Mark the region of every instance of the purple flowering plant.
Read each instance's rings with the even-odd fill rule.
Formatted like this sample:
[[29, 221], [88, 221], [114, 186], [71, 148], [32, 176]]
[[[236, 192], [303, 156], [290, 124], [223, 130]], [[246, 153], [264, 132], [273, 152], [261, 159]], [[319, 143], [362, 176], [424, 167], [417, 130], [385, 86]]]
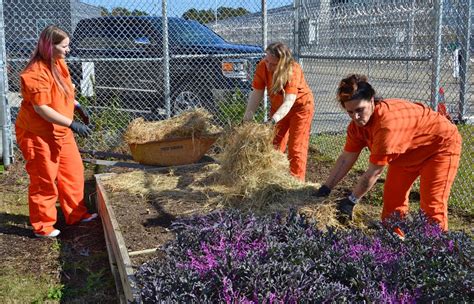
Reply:
[[[278, 214], [259, 216], [234, 210], [226, 210], [206, 215], [183, 219], [172, 224], [171, 228], [176, 232], [177, 238], [165, 246], [166, 257], [152, 260], [142, 265], [136, 273], [144, 303], [176, 302], [191, 303], [308, 303], [343, 302], [409, 303], [420, 302], [471, 302], [474, 298], [472, 254], [474, 245], [471, 236], [458, 232], [444, 232], [436, 225], [430, 223], [421, 213], [407, 220], [393, 218], [386, 227], [369, 234], [360, 230], [338, 231], [331, 229], [325, 232], [318, 230], [314, 224], [292, 209], [285, 218]], [[407, 235], [403, 242], [392, 233], [394, 226], [400, 227]]]

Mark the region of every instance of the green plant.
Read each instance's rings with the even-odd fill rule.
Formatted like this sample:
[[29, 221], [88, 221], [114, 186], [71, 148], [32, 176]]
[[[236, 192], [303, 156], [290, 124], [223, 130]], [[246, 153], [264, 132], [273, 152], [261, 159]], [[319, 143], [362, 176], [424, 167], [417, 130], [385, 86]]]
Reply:
[[100, 286], [104, 284], [104, 277], [105, 269], [103, 268], [96, 272], [89, 272], [86, 283], [86, 289], [88, 290], [92, 290], [96, 289]]
[[59, 252], [61, 249], [61, 244], [57, 239], [53, 241], [51, 245], [51, 249], [54, 251]]
[[[224, 96], [223, 100], [218, 102], [218, 109], [219, 111], [218, 116], [220, 121], [226, 124], [232, 125], [237, 124], [241, 122], [246, 110], [247, 102], [247, 95], [238, 88], [236, 88], [235, 91], [226, 93]], [[264, 110], [261, 105], [257, 110], [257, 111], [253, 119], [258, 122], [263, 122], [265, 114]]]
[[50, 287], [47, 293], [47, 300], [61, 300], [63, 293], [64, 285], [62, 284], [59, 285]]
[[114, 97], [109, 100], [106, 107], [96, 107], [97, 101], [97, 97], [95, 94], [89, 98], [82, 96], [78, 98], [79, 103], [88, 109], [92, 124], [93, 133], [88, 139], [78, 138], [78, 144], [82, 147], [90, 146], [95, 150], [100, 150], [104, 151], [111, 150], [121, 144], [122, 138], [122, 134], [131, 119], [130, 114], [121, 110], [118, 98]]

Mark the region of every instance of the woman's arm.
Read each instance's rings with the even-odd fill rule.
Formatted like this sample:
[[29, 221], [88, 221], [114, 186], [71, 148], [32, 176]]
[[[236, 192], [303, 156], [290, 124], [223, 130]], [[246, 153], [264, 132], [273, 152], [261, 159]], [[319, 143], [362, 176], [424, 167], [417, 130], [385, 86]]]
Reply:
[[264, 94], [264, 90], [261, 90], [253, 89], [250, 93], [247, 106], [246, 109], [243, 119], [243, 121], [251, 121], [260, 103], [263, 99]]
[[329, 175], [329, 176], [324, 184], [330, 189], [334, 188], [338, 183], [338, 182], [344, 178], [353, 165], [357, 160], [360, 153], [358, 153], [343, 151], [338, 158]]
[[359, 180], [352, 193], [358, 199], [359, 199], [364, 195], [371, 189], [378, 179], [382, 173], [385, 166], [383, 165], [377, 165], [370, 163], [369, 162], [369, 167], [359, 179]]
[[72, 124], [72, 119], [68, 118], [65, 116], [59, 113], [47, 105], [35, 105], [33, 106], [35, 111], [35, 112], [47, 121], [61, 126], [68, 127]]
[[284, 118], [288, 113], [294, 104], [296, 100], [297, 95], [295, 94], [286, 94], [285, 97], [284, 101], [272, 117], [272, 119], [276, 122], [277, 122]]

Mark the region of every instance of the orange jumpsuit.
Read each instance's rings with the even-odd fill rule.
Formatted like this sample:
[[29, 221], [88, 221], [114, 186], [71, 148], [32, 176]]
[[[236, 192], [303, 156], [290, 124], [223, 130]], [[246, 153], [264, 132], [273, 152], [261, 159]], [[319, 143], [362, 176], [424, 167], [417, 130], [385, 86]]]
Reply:
[[408, 211], [408, 200], [410, 188], [418, 176], [420, 176], [420, 206], [427, 216], [440, 224], [444, 230], [448, 230], [447, 209], [449, 195], [459, 164], [462, 140], [456, 126], [442, 115], [421, 104], [399, 99], [385, 99], [375, 105], [375, 110], [366, 126], [360, 127], [353, 122], [348, 125], [346, 144], [344, 150], [350, 152], [360, 152], [366, 145], [370, 151], [370, 162], [377, 165], [389, 165], [386, 180], [384, 187], [382, 219], [386, 219], [392, 214], [396, 212], [404, 216]]
[[[30, 180], [28, 200], [29, 206], [30, 221], [36, 234], [46, 235], [52, 232], [57, 219], [56, 202], [58, 198], [67, 224], [73, 224], [88, 216], [87, 210], [84, 203], [84, 178], [82, 161], [72, 131], [67, 127], [60, 126], [46, 121], [35, 112], [33, 105], [47, 105], [61, 114], [72, 119], [74, 111], [74, 97], [72, 93], [67, 97], [62, 93], [54, 80], [51, 70], [45, 62], [38, 61], [21, 74], [21, 91], [23, 99], [16, 123], [16, 136], [18, 145], [26, 162], [26, 167]], [[56, 64], [68, 87], [73, 92], [72, 82], [66, 64], [63, 60], [57, 60]]]
[[[305, 180], [306, 169], [309, 140], [312, 119], [314, 114], [314, 98], [310, 89], [306, 82], [300, 65], [294, 62], [292, 76], [284, 88], [285, 94], [294, 94], [297, 96], [294, 104], [286, 116], [277, 123], [276, 128], [276, 134], [273, 142], [276, 148], [284, 153], [288, 144], [288, 156], [290, 163], [290, 171], [292, 175], [303, 181]], [[273, 73], [267, 70], [265, 63], [263, 59], [257, 66], [252, 86], [254, 89], [261, 90], [272, 87], [272, 79]], [[283, 91], [279, 94], [270, 94], [269, 97], [271, 104], [270, 115], [274, 114], [282, 104], [284, 100], [283, 95]]]

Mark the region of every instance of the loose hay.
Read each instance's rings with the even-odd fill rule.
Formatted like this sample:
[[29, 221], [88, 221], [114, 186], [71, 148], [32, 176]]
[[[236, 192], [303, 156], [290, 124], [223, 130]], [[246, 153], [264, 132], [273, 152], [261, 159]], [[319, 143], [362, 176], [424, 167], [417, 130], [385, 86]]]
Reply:
[[[228, 197], [239, 196], [245, 199], [249, 199], [255, 207], [265, 207], [272, 204], [277, 204], [288, 199], [287, 192], [293, 192], [292, 197], [299, 194], [305, 196], [308, 194], [308, 186], [295, 178], [289, 173], [289, 162], [286, 155], [275, 149], [273, 144], [274, 130], [269, 126], [251, 122], [236, 127], [229, 132], [224, 136], [225, 140], [222, 153], [217, 157], [221, 166], [218, 172], [221, 182], [229, 187]], [[293, 190], [303, 190], [296, 192]]]
[[221, 131], [221, 128], [211, 123], [212, 119], [212, 115], [206, 110], [198, 107], [198, 109], [187, 111], [169, 119], [159, 121], [147, 122], [142, 118], [138, 118], [134, 120], [129, 124], [128, 128], [124, 134], [124, 140], [129, 144], [141, 144], [150, 142], [174, 139], [194, 137], [203, 137], [215, 135]]
[[[200, 168], [184, 169], [179, 172], [170, 171], [166, 174], [143, 172], [131, 172], [114, 177], [112, 181], [104, 181], [110, 190], [126, 191], [154, 201], [167, 211], [177, 216], [191, 214], [200, 214], [227, 207], [233, 207], [258, 213], [286, 212], [291, 208], [295, 208], [309, 218], [315, 220], [318, 228], [324, 230], [328, 227], [332, 227], [345, 230], [347, 226], [341, 225], [337, 219], [336, 203], [333, 198], [319, 199], [313, 195], [321, 185], [316, 183], [303, 183], [292, 176], [289, 172], [289, 162], [286, 155], [275, 149], [273, 145], [274, 131], [270, 126], [254, 123], [247, 123], [236, 127], [222, 136], [222, 153], [217, 156], [219, 164], [206, 165]], [[349, 226], [367, 230], [369, 225], [367, 213], [356, 208], [354, 220]]]

